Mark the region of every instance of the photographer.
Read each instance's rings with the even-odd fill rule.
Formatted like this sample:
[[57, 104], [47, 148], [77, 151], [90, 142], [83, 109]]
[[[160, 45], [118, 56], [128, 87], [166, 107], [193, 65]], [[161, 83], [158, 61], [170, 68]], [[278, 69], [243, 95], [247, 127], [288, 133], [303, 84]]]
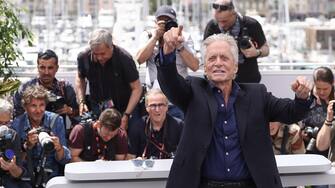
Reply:
[[173, 158], [177, 148], [181, 135], [183, 127], [183, 121], [182, 121], [167, 114], [168, 106], [168, 100], [161, 90], [157, 89], [152, 89], [146, 94], [145, 98], [145, 102], [146, 108], [148, 115], [143, 117], [140, 121], [138, 121], [134, 129], [130, 130], [128, 135], [129, 139], [129, 149], [127, 159], [133, 159], [137, 157], [150, 158], [164, 159], [169, 158]]
[[240, 15], [236, 10], [234, 5], [233, 0], [216, 0], [212, 5], [214, 13], [214, 19], [210, 20], [207, 25], [204, 32], [204, 39], [211, 35], [221, 33], [227, 33], [235, 38], [237, 42], [239, 49], [238, 70], [237, 75], [235, 81], [242, 83], [259, 83], [261, 79], [261, 76], [259, 71], [257, 62], [257, 58], [264, 57], [269, 55], [269, 47], [266, 41], [264, 33], [260, 24], [254, 19], [250, 17]]
[[9, 128], [11, 126], [11, 122], [13, 111], [13, 105], [5, 99], [0, 99], [0, 158], [0, 186], [2, 185], [7, 188], [18, 188], [29, 187], [29, 185], [22, 181], [21, 182], [21, 178], [27, 171], [22, 167], [21, 152], [21, 146], [20, 139], [14, 130]]
[[121, 120], [121, 114], [115, 109], [105, 109], [100, 115], [98, 120], [94, 122], [86, 120], [86, 122], [76, 125], [71, 132], [69, 139], [70, 141], [70, 147], [72, 158], [72, 162], [87, 161], [93, 161], [101, 159], [104, 160], [124, 160], [127, 152], [127, 139], [126, 134], [123, 134], [124, 130], [120, 128]]
[[74, 89], [70, 83], [63, 81], [59, 81], [55, 76], [57, 72], [59, 67], [58, 62], [58, 57], [53, 50], [48, 50], [38, 53], [37, 64], [38, 76], [20, 86], [19, 90], [15, 93], [14, 100], [14, 116], [16, 117], [24, 113], [24, 110], [21, 102], [22, 98], [22, 94], [28, 86], [36, 85], [40, 85], [44, 87], [49, 93], [49, 103], [46, 108], [46, 110], [57, 113], [63, 117], [65, 126], [66, 124], [66, 130], [71, 129], [73, 123], [77, 123], [74, 118], [74, 117], [78, 115], [78, 105], [76, 101], [76, 95]]
[[[151, 89], [159, 86], [157, 79], [157, 69], [155, 63], [155, 59], [158, 53], [159, 47], [162, 47], [164, 42], [162, 37], [167, 30], [171, 29], [171, 27], [177, 27], [176, 11], [171, 7], [166, 5], [159, 7], [155, 14], [156, 20], [155, 29], [146, 31], [141, 35], [140, 44], [144, 44], [137, 53], [136, 58], [139, 64], [147, 63], [146, 80], [146, 85]], [[177, 48], [176, 57], [176, 65], [178, 73], [185, 78], [188, 74], [188, 68], [196, 72], [199, 68], [199, 62], [195, 55], [194, 46], [192, 39], [189, 33], [183, 32], [184, 39]], [[183, 119], [183, 112], [173, 105], [169, 105], [169, 113], [174, 116]]]
[[12, 126], [16, 131], [18, 135], [21, 139], [22, 147], [25, 151], [26, 158], [24, 162], [25, 167], [28, 171], [31, 180], [31, 184], [42, 188], [50, 178], [61, 175], [63, 173], [61, 169], [62, 165], [64, 165], [71, 160], [70, 152], [66, 146], [65, 131], [62, 117], [57, 114], [51, 112], [45, 111], [48, 100], [48, 94], [44, 87], [37, 85], [29, 86], [24, 90], [22, 96], [22, 103], [25, 110], [25, 113], [14, 119]]
[[334, 138], [335, 133], [334, 118], [334, 106], [335, 100], [331, 100], [328, 105], [327, 110], [327, 115], [326, 119], [323, 124], [323, 125], [318, 134], [316, 140], [316, 146], [318, 150], [323, 151], [330, 149], [329, 155], [328, 157], [331, 162], [335, 162], [335, 153], [334, 149], [335, 145], [335, 136]]

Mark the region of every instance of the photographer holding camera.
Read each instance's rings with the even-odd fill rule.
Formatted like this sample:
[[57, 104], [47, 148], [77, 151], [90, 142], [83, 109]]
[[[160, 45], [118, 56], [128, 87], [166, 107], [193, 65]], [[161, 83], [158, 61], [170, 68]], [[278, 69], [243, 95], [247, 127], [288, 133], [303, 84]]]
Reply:
[[90, 121], [86, 120], [75, 126], [71, 132], [69, 139], [69, 145], [71, 152], [72, 158], [72, 162], [88, 161], [103, 160], [124, 160], [127, 153], [127, 137], [122, 128], [120, 128], [121, 122], [121, 116], [120, 112], [113, 108], [109, 109], [105, 109], [100, 115], [98, 121]]
[[31, 187], [20, 179], [26, 172], [22, 165], [21, 154], [21, 146], [20, 139], [14, 130], [10, 128], [13, 111], [13, 105], [5, 99], [0, 99], [0, 186], [4, 186], [6, 188], [18, 188]]
[[61, 175], [62, 173], [62, 165], [64, 165], [71, 160], [70, 152], [66, 145], [65, 131], [62, 117], [55, 113], [51, 112], [45, 110], [48, 100], [48, 95], [46, 90], [43, 86], [37, 85], [27, 86], [22, 95], [22, 103], [25, 110], [25, 113], [14, 119], [12, 126], [17, 133], [21, 140], [23, 150], [26, 157], [24, 160], [24, 167], [28, 170], [29, 178], [31, 178], [30, 183], [35, 187], [43, 187], [50, 178]]
[[36, 85], [40, 85], [47, 89], [49, 93], [49, 102], [46, 108], [46, 110], [57, 113], [63, 117], [65, 126], [66, 124], [66, 130], [71, 129], [73, 123], [77, 123], [74, 118], [74, 117], [78, 115], [78, 105], [76, 101], [76, 95], [74, 89], [70, 83], [68, 82], [58, 80], [55, 76], [57, 72], [59, 67], [58, 62], [58, 57], [54, 51], [49, 49], [45, 51], [38, 53], [37, 64], [38, 76], [20, 86], [19, 90], [15, 93], [14, 100], [14, 116], [16, 117], [24, 113], [24, 110], [21, 102], [22, 98], [22, 94], [28, 86]]
[[[155, 14], [156, 20], [156, 25], [155, 29], [145, 31], [141, 36], [140, 44], [144, 44], [136, 54], [136, 58], [139, 64], [147, 63], [146, 80], [146, 85], [151, 89], [159, 86], [157, 79], [157, 70], [155, 62], [158, 52], [159, 47], [162, 47], [164, 42], [162, 38], [165, 32], [169, 30], [173, 27], [178, 27], [175, 10], [171, 6], [164, 5], [159, 7]], [[183, 40], [179, 45], [176, 50], [176, 65], [178, 73], [185, 78], [188, 74], [188, 68], [196, 72], [199, 68], [199, 61], [195, 55], [194, 44], [190, 34], [183, 31], [182, 36], [183, 36]], [[169, 104], [169, 113], [173, 116], [183, 119], [183, 113], [176, 106]]]
[[204, 35], [204, 39], [211, 35], [221, 33], [227, 33], [235, 38], [237, 42], [239, 49], [238, 70], [237, 75], [235, 81], [242, 83], [259, 83], [261, 79], [261, 76], [259, 71], [257, 62], [257, 58], [264, 57], [269, 55], [269, 47], [266, 41], [264, 33], [261, 26], [257, 20], [247, 16], [242, 16], [236, 10], [234, 5], [233, 0], [216, 0], [212, 5], [214, 12], [214, 19], [210, 20], [207, 25], [205, 29]]

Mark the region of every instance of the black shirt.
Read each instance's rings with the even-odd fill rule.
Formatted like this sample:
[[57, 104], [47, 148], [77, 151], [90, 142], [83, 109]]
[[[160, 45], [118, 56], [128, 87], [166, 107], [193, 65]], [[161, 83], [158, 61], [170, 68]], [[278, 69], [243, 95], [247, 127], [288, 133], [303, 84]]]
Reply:
[[[128, 153], [132, 154], [137, 156], [135, 157], [141, 156], [145, 152], [147, 158], [153, 157], [160, 158], [160, 152], [149, 139], [159, 142], [158, 143], [161, 147], [164, 143], [164, 151], [169, 154], [173, 153], [176, 151], [181, 135], [183, 127], [183, 121], [179, 119], [173, 117], [167, 114], [163, 127], [158, 131], [149, 131], [150, 127], [150, 122], [147, 121], [148, 116], [145, 116], [138, 121], [137, 121], [136, 125], [129, 129], [128, 136]], [[150, 138], [152, 135], [154, 138]], [[170, 158], [170, 156], [166, 158]], [[167, 157], [162, 157], [165, 158]]]
[[[257, 62], [257, 58], [253, 57], [251, 58], [245, 58], [245, 62], [243, 63], [239, 63], [237, 75], [235, 81], [242, 83], [259, 83], [261, 79], [261, 76], [259, 71]], [[256, 43], [258, 47], [256, 48], [259, 48], [265, 44], [266, 43], [266, 39], [263, 31], [261, 26], [258, 21], [248, 16], [245, 16], [237, 18], [240, 19], [240, 27], [241, 27], [239, 36], [241, 36], [241, 32], [243, 27], [247, 27], [247, 32], [252, 41]], [[213, 19], [211, 20], [210, 20], [206, 26], [204, 34], [204, 39], [211, 35], [221, 33], [221, 31], [217, 22]]]
[[97, 103], [112, 99], [115, 107], [121, 112], [125, 111], [131, 94], [131, 90], [130, 83], [139, 79], [139, 74], [137, 70], [136, 65], [131, 55], [125, 50], [115, 45], [113, 47], [113, 54], [111, 59], [103, 65], [99, 63], [92, 61], [91, 54], [91, 50], [87, 50], [79, 54], [77, 59], [78, 63], [78, 70], [80, 78], [85, 78], [89, 80], [90, 94], [91, 100]]

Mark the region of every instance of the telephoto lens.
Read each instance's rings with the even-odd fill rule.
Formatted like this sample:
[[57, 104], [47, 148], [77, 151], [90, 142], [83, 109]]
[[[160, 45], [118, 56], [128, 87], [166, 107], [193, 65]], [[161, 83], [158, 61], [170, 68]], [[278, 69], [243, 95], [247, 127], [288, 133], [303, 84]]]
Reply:
[[44, 151], [44, 152], [48, 153], [53, 151], [54, 149], [54, 145], [49, 134], [46, 132], [42, 132], [44, 131], [40, 132], [38, 136], [39, 142], [41, 145]]

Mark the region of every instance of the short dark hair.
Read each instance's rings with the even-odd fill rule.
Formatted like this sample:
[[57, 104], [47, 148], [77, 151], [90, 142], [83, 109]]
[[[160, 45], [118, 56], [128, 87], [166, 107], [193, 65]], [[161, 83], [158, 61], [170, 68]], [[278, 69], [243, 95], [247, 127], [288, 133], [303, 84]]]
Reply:
[[52, 50], [51, 49], [47, 49], [47, 50], [39, 52], [38, 55], [37, 62], [38, 64], [40, 59], [47, 60], [52, 59], [50, 58], [55, 58], [56, 62], [57, 65], [58, 63], [58, 57], [56, 53]]
[[100, 114], [99, 119], [99, 120], [102, 125], [103, 126], [108, 128], [112, 130], [114, 130], [120, 127], [121, 123], [121, 113], [117, 110], [113, 108], [108, 108], [110, 109], [106, 109]]

